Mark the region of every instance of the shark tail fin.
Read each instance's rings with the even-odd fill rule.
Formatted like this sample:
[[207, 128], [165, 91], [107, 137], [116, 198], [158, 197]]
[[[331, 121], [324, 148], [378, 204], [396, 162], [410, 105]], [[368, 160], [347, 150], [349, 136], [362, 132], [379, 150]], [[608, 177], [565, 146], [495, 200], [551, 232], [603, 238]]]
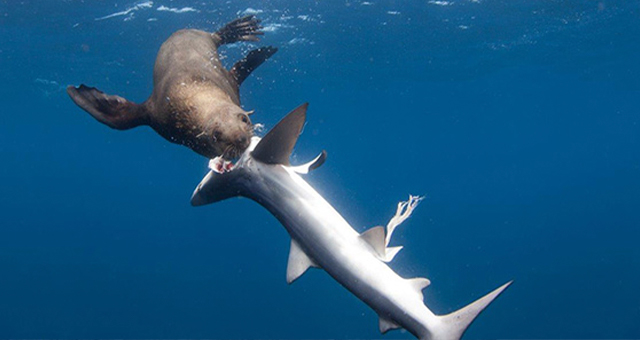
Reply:
[[481, 298], [466, 306], [456, 311], [449, 314], [440, 316], [441, 322], [440, 326], [436, 329], [431, 331], [430, 339], [460, 339], [468, 327], [481, 312], [497, 297], [514, 281], [509, 281]]

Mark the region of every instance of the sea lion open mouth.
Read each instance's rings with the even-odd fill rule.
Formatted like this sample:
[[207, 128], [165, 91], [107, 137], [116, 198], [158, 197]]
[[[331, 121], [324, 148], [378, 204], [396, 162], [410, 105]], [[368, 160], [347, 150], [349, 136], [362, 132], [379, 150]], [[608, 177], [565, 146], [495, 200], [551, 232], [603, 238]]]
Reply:
[[233, 162], [235, 163], [248, 147], [250, 143], [240, 145], [232, 143], [229, 143], [221, 153], [216, 157], [220, 157], [223, 160]]
[[232, 144], [228, 144], [227, 146], [222, 153], [218, 157], [226, 161], [232, 161], [237, 158], [240, 153], [236, 147], [236, 146]]

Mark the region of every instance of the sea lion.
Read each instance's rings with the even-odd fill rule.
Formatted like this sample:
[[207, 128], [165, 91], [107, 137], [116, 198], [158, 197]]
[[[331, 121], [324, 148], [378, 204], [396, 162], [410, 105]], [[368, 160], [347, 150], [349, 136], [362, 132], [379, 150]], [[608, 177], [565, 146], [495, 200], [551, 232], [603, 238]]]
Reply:
[[221, 45], [243, 41], [259, 41], [258, 36], [264, 34], [256, 16], [247, 16], [233, 21], [214, 33], [191, 29], [180, 30], [171, 35], [162, 45], [158, 53], [154, 69], [154, 87], [151, 96], [143, 103], [137, 104], [119, 96], [106, 94], [95, 88], [82, 85], [78, 87], [70, 86], [66, 90], [73, 101], [99, 121], [115, 129], [124, 130], [147, 124], [169, 141], [183, 145], [208, 158], [219, 156], [229, 159], [237, 156], [248, 147], [254, 129], [248, 116], [252, 113], [240, 108], [239, 87], [249, 74], [276, 52], [277, 48], [269, 46], [254, 50], [228, 70], [222, 66], [217, 51]]

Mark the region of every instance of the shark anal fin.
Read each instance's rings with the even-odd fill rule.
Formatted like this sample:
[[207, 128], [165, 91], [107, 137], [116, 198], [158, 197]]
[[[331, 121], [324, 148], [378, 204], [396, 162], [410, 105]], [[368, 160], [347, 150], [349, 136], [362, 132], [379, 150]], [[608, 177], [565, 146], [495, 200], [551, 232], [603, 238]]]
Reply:
[[426, 278], [422, 278], [418, 277], [419, 278], [414, 278], [406, 280], [413, 286], [413, 287], [418, 295], [419, 295], [421, 300], [423, 300], [424, 299], [422, 291], [424, 289], [430, 285], [430, 280]]
[[289, 159], [295, 144], [301, 132], [305, 122], [308, 103], [304, 103], [295, 109], [288, 114], [272, 129], [268, 133], [257, 145], [251, 155], [256, 160], [266, 164], [276, 164], [289, 165]]
[[292, 283], [303, 274], [304, 274], [309, 267], [318, 267], [313, 260], [309, 258], [306, 254], [300, 247], [296, 241], [292, 239], [291, 242], [291, 246], [288, 261], [287, 271], [287, 275], [286, 279], [288, 284]]
[[397, 329], [401, 327], [396, 323], [384, 317], [380, 316], [379, 319], [379, 328], [381, 333], [384, 334], [390, 330]]

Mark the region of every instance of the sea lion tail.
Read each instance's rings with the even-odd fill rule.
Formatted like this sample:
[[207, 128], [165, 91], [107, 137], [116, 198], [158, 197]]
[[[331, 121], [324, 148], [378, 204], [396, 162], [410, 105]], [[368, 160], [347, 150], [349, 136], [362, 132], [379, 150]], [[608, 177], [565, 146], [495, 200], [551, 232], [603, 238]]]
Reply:
[[263, 27], [259, 25], [260, 20], [253, 15], [249, 15], [232, 21], [214, 33], [212, 35], [216, 43], [216, 47], [226, 44], [234, 43], [240, 41], [257, 41], [259, 40], [258, 36], [265, 33], [259, 30]]
[[73, 101], [80, 107], [89, 113], [97, 120], [115, 129], [124, 130], [138, 126], [148, 124], [147, 119], [147, 111], [144, 106], [129, 101], [119, 96], [113, 95], [109, 95], [93, 87], [88, 87], [83, 84], [78, 87], [70, 86], [67, 87], [67, 92]]
[[270, 46], [266, 46], [268, 47], [263, 47], [250, 51], [245, 58], [235, 63], [233, 67], [230, 70], [231, 75], [235, 78], [238, 86], [259, 66], [279, 50], [277, 48]]

